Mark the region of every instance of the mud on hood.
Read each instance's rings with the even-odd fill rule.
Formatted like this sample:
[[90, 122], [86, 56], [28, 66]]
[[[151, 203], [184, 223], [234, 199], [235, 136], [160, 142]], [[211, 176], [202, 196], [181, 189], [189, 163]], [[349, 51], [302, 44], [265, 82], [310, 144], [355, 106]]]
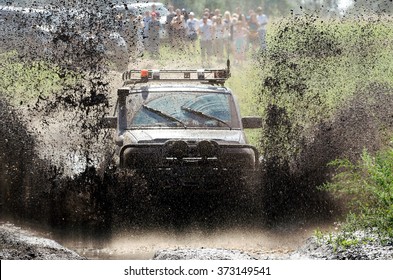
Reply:
[[144, 143], [148, 142], [161, 143], [165, 142], [170, 139], [180, 139], [188, 141], [214, 140], [218, 142], [226, 142], [233, 143], [246, 144], [245, 137], [241, 130], [212, 130], [190, 129], [178, 129], [174, 130], [156, 129], [148, 129], [144, 130], [129, 130], [124, 133], [125, 143]]

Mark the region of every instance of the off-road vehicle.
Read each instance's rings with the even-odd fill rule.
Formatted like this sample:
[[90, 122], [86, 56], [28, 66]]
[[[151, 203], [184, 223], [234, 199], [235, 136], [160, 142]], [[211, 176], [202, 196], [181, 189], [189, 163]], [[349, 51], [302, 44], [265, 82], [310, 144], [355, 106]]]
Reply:
[[229, 62], [226, 69], [176, 70], [133, 70], [123, 73], [124, 86], [118, 89], [118, 98], [116, 108], [116, 116], [106, 118], [106, 127], [116, 128], [115, 142], [117, 146], [118, 165], [120, 169], [134, 170], [153, 183], [153, 187], [163, 187], [168, 189], [187, 188], [187, 191], [227, 191], [229, 187], [235, 191], [238, 186], [253, 183], [259, 167], [259, 157], [257, 149], [246, 142], [244, 128], [257, 128], [261, 126], [261, 117], [240, 117], [239, 107], [231, 90], [223, 85], [230, 75]]

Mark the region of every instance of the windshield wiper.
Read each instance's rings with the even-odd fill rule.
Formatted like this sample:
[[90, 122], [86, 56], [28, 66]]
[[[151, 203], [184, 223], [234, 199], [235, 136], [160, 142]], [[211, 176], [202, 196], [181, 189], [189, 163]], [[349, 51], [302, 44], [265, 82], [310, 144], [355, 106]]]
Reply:
[[200, 111], [195, 110], [188, 107], [181, 106], [181, 109], [194, 114], [200, 116], [201, 116], [207, 119], [214, 120], [225, 125], [229, 128], [232, 129], [230, 125], [226, 122], [218, 118], [204, 113]]
[[148, 106], [144, 104], [142, 104], [142, 107], [164, 118], [168, 120], [173, 121], [179, 123], [185, 128], [187, 128], [187, 126], [180, 120], [161, 111]]

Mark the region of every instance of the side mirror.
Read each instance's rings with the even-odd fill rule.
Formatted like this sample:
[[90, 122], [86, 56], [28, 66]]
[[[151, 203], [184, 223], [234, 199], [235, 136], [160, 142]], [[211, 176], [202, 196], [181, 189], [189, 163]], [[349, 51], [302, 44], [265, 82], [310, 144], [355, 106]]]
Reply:
[[103, 128], [117, 128], [117, 117], [111, 116], [107, 116], [109, 117], [105, 117], [101, 120], [100, 124], [102, 129]]
[[260, 117], [250, 116], [252, 117], [244, 117], [242, 118], [242, 122], [243, 128], [247, 129], [251, 129], [260, 128], [262, 127], [262, 118]]

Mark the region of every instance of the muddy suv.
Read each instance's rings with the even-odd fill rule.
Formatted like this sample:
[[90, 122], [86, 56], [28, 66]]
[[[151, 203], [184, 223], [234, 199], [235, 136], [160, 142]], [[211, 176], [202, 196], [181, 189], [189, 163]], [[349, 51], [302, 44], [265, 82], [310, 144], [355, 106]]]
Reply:
[[156, 186], [173, 189], [186, 187], [195, 190], [213, 191], [225, 187], [254, 182], [259, 166], [259, 158], [257, 148], [247, 144], [243, 128], [259, 128], [262, 120], [258, 117], [240, 117], [238, 104], [230, 89], [223, 84], [230, 75], [228, 62], [228, 69], [208, 70], [134, 70], [123, 73], [124, 86], [118, 89], [117, 116], [106, 118], [106, 127], [116, 128], [115, 142], [117, 146], [118, 166], [122, 169], [136, 170]]

